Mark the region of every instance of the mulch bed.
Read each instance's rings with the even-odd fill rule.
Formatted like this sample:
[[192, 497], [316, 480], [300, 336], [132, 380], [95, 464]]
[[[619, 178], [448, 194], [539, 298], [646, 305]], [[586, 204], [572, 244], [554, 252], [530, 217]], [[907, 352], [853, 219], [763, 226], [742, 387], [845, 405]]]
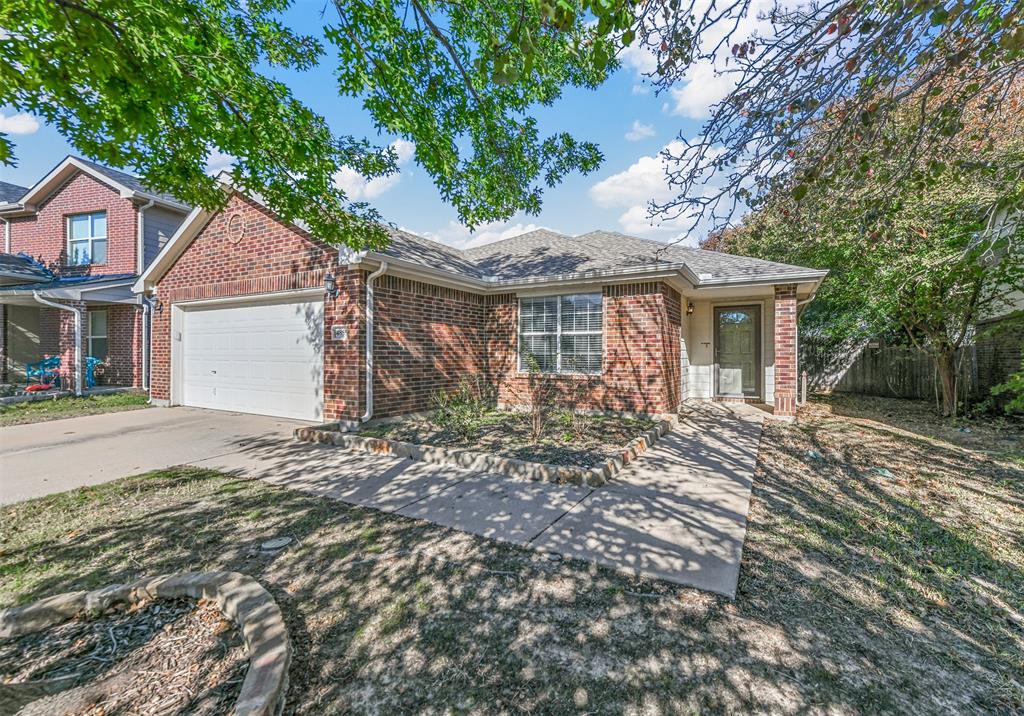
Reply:
[[423, 445], [474, 450], [533, 462], [590, 468], [621, 452], [630, 441], [657, 425], [653, 420], [606, 416], [570, 416], [565, 414], [552, 417], [539, 444], [532, 444], [529, 418], [527, 414], [493, 410], [483, 417], [471, 435], [465, 438], [441, 427], [428, 419], [409, 419], [396, 422], [369, 424], [357, 433], [362, 436], [383, 438]]
[[206, 716], [229, 713], [240, 691], [247, 667], [247, 655], [239, 629], [222, 615], [215, 602], [180, 599], [145, 603], [131, 608], [119, 606], [96, 618], [76, 619], [47, 630], [0, 642], [0, 716], [17, 713], [21, 716], [106, 716], [114, 714], [200, 714]]

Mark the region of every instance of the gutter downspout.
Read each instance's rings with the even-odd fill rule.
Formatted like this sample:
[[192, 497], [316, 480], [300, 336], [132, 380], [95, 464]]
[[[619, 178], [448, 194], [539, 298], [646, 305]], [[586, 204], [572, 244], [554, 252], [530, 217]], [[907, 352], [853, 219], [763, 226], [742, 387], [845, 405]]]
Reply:
[[82, 335], [82, 314], [81, 310], [67, 305], [58, 303], [45, 299], [40, 296], [38, 291], [33, 291], [32, 295], [37, 302], [50, 307], [71, 312], [75, 315], [75, 395], [81, 397], [83, 393], [82, 348], [81, 349]]
[[10, 221], [10, 220], [6, 218], [1, 218], [5, 226], [4, 234], [5, 240], [4, 247], [4, 253], [11, 253]]
[[137, 237], [137, 269], [136, 273], [141, 276], [145, 267], [144, 227], [144, 212], [155, 204], [155, 199], [151, 199], [146, 203], [138, 208]]
[[150, 384], [150, 363], [152, 328], [152, 311], [153, 305], [151, 299], [143, 295], [141, 299], [143, 311], [143, 326], [144, 332], [142, 346], [142, 389], [149, 392]]
[[388, 268], [388, 261], [382, 261], [378, 269], [367, 277], [366, 288], [366, 316], [365, 339], [365, 372], [366, 394], [366, 409], [359, 422], [364, 423], [370, 420], [373, 415], [373, 383], [374, 379], [373, 362], [374, 316], [374, 280], [384, 274]]

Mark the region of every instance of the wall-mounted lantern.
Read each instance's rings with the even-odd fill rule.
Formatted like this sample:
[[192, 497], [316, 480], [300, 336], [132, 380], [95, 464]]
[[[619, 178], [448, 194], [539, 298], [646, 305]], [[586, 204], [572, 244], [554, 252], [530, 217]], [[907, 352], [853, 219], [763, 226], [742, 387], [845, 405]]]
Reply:
[[338, 297], [339, 291], [336, 281], [336, 278], [333, 274], [329, 273], [325, 277], [324, 288], [326, 296], [333, 300]]
[[686, 315], [689, 316], [693, 314], [694, 310], [694, 305], [692, 301], [688, 301], [686, 307]]

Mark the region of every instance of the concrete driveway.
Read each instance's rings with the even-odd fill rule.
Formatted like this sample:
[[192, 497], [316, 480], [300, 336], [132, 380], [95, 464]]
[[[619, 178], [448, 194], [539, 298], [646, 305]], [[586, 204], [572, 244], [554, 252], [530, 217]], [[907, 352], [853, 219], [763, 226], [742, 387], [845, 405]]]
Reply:
[[11, 426], [0, 429], [0, 505], [84, 486], [93, 485], [130, 475], [192, 462], [241, 451], [254, 441], [289, 441], [294, 428], [302, 423], [283, 419], [176, 407], [169, 409], [154, 408], [65, 419], [33, 424]]
[[3, 429], [0, 433], [0, 502], [10, 502], [179, 464], [192, 464], [263, 480], [292, 489], [418, 519], [555, 554], [579, 558], [616, 569], [733, 596], [737, 585], [751, 486], [761, 428], [759, 415], [720, 406], [701, 407], [608, 485], [598, 488], [525, 481], [456, 467], [344, 452], [335, 448], [296, 442], [290, 437], [296, 421], [185, 408], [157, 409], [85, 417]]

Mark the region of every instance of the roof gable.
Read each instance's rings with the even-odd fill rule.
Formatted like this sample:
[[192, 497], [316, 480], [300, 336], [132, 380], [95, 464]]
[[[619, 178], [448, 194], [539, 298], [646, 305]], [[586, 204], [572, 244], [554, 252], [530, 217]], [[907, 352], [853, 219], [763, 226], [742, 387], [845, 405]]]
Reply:
[[29, 209], [41, 203], [62, 187], [74, 176], [79, 173], [85, 173], [119, 193], [123, 198], [147, 201], [151, 200], [164, 206], [184, 212], [190, 208], [169, 194], [151, 191], [144, 186], [138, 177], [77, 157], [69, 155], [38, 182], [30, 188], [18, 199], [18, 203]]

